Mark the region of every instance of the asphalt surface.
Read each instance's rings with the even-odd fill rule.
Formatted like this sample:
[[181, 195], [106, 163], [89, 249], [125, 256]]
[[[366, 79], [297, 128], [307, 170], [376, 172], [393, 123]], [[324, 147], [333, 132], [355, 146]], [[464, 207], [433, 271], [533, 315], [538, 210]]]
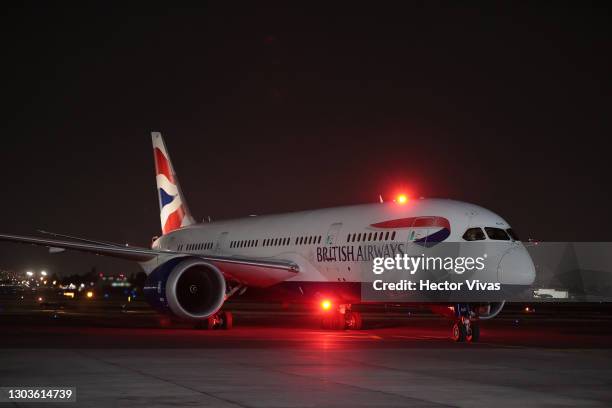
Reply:
[[[294, 310], [251, 310], [243, 307], [235, 311], [235, 329], [228, 331], [195, 330], [185, 324], [176, 324], [142, 307], [100, 307], [60, 308], [29, 304], [18, 307], [4, 308], [0, 313], [0, 386], [60, 386], [76, 388], [77, 402], [56, 404], [61, 406], [131, 406], [292, 407], [498, 406], [612, 406], [612, 315], [588, 310], [563, 313], [546, 311], [527, 313], [515, 308], [482, 325], [481, 342], [458, 344], [449, 340], [450, 322], [422, 313], [365, 313], [366, 330], [356, 331], [324, 331], [319, 329], [316, 315]], [[21, 403], [16, 406], [36, 406], [32, 403]], [[55, 404], [47, 402], [40, 406], [49, 407]]]

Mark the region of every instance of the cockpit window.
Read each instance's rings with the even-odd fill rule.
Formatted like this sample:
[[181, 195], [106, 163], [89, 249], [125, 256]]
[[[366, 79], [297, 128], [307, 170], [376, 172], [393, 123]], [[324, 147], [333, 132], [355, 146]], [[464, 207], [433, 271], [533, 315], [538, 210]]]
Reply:
[[464, 233], [463, 238], [464, 240], [469, 241], [485, 240], [485, 235], [481, 228], [476, 227], [478, 228], [470, 228]]
[[489, 238], [493, 240], [509, 240], [509, 236], [508, 235], [504, 230], [499, 228], [485, 227], [485, 230]]
[[520, 241], [520, 239], [513, 229], [512, 228], [505, 230], [513, 241]]

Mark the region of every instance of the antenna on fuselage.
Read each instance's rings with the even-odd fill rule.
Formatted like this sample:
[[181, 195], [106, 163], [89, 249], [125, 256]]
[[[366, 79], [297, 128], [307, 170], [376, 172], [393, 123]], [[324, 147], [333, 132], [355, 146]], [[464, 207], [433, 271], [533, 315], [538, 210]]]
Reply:
[[380, 203], [384, 203], [384, 201], [381, 194], [379, 194], [379, 199]]

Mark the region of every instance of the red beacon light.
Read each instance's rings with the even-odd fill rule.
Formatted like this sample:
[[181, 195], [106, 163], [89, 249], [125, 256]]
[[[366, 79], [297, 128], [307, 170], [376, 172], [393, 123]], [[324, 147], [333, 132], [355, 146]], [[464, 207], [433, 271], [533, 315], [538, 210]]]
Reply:
[[326, 311], [330, 310], [332, 306], [332, 302], [331, 301], [326, 299], [321, 302], [321, 306], [322, 310]]
[[407, 195], [403, 194], [399, 194], [396, 199], [396, 202], [403, 205], [404, 204], [406, 204], [409, 200]]

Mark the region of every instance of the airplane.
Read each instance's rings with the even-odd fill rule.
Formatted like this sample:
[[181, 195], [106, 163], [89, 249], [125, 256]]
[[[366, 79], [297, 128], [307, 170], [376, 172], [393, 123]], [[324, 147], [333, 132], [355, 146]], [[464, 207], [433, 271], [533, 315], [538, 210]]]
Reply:
[[[372, 271], [372, 255], [383, 251], [418, 254], [427, 249], [446, 243], [453, 243], [468, 248], [475, 243], [497, 245], [488, 260], [495, 278], [508, 287], [528, 288], [536, 278], [534, 265], [525, 247], [505, 220], [491, 211], [476, 205], [447, 199], [414, 199], [401, 195], [394, 201], [338, 207], [271, 215], [251, 216], [236, 219], [197, 223], [189, 210], [163, 138], [159, 132], [151, 132], [152, 139], [162, 235], [153, 239], [150, 248], [136, 247], [58, 234], [52, 234], [63, 239], [0, 234], [0, 240], [49, 247], [51, 252], [74, 250], [138, 262], [147, 275], [144, 291], [145, 299], [157, 310], [182, 320], [192, 321], [196, 327], [210, 329], [230, 329], [233, 325], [233, 315], [221, 309], [228, 298], [241, 295], [249, 288], [266, 292], [287, 294], [296, 302], [318, 302], [322, 310], [321, 324], [325, 330], [362, 329], [362, 315], [353, 306], [363, 303], [361, 288], [368, 282], [363, 271]], [[460, 303], [447, 300], [429, 304], [430, 309], [455, 320], [450, 337], [457, 341], [478, 341], [480, 334], [479, 322], [496, 316], [504, 307], [504, 300]]]

